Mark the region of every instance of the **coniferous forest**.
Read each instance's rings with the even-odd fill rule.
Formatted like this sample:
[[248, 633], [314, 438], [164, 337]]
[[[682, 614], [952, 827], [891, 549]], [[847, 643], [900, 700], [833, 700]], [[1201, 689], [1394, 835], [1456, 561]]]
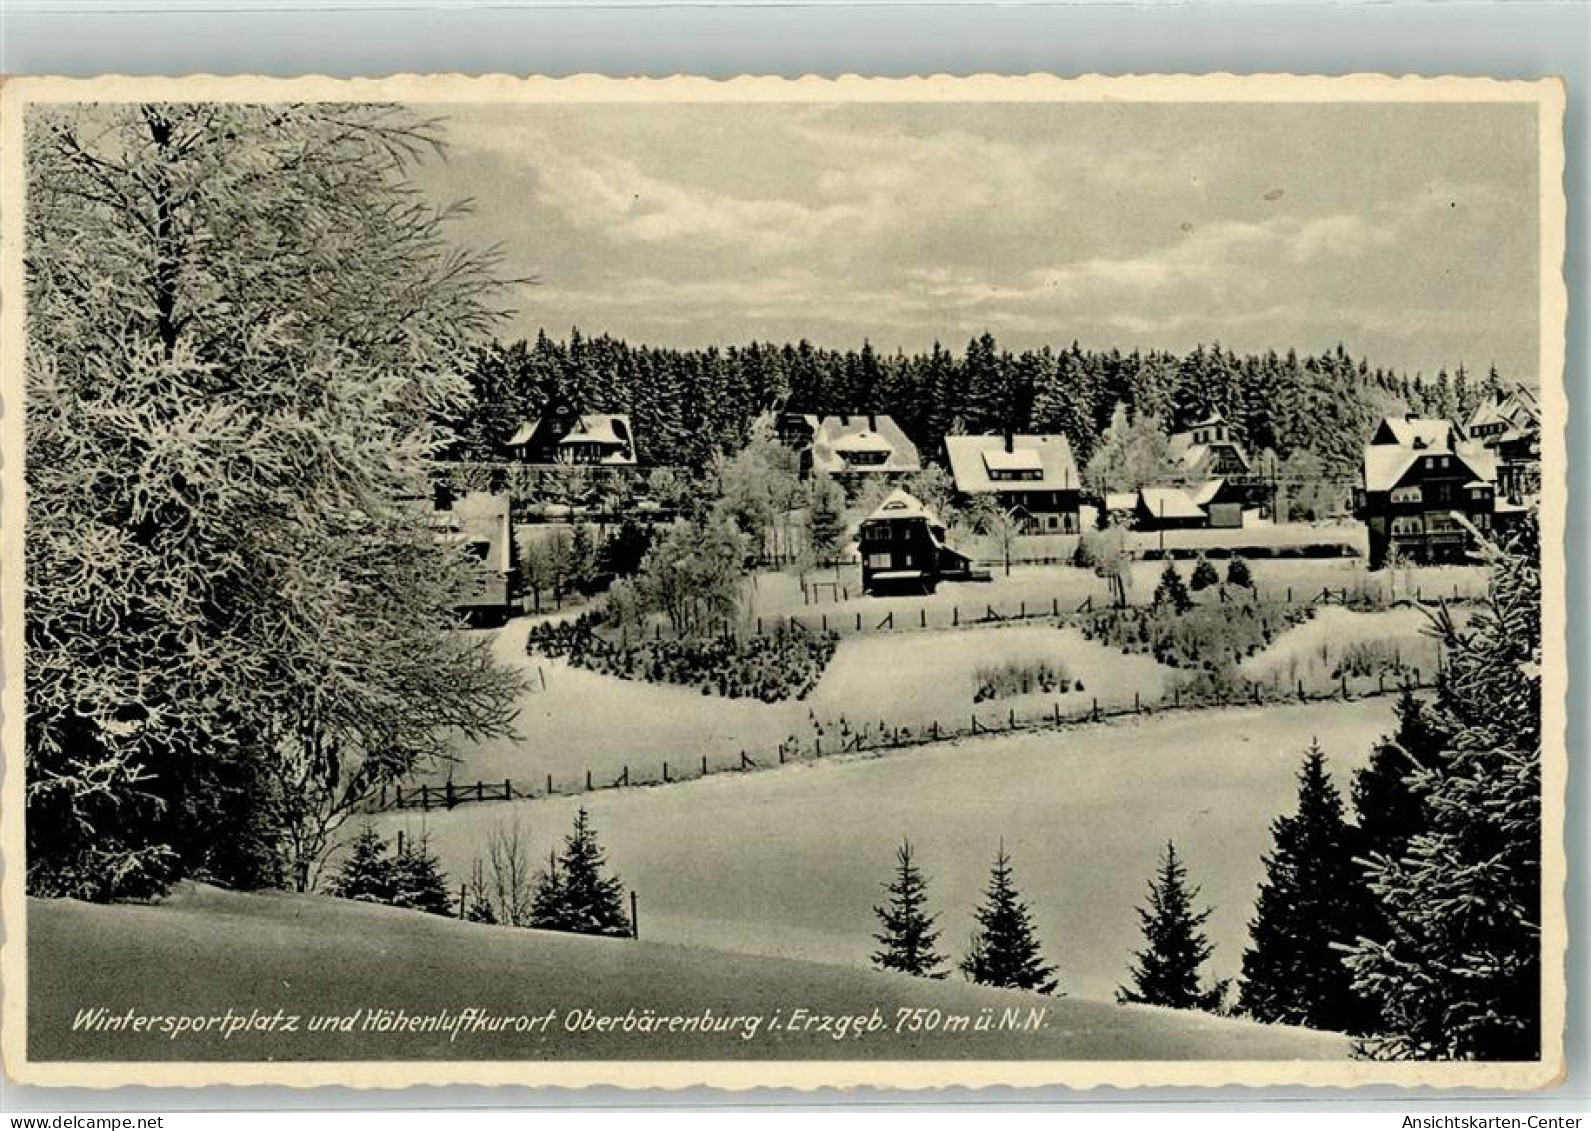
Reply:
[[929, 459], [951, 433], [1036, 432], [1066, 434], [1080, 467], [1090, 459], [1119, 404], [1174, 431], [1213, 411], [1224, 415], [1255, 455], [1272, 450], [1280, 459], [1311, 452], [1325, 477], [1350, 478], [1357, 472], [1361, 446], [1377, 418], [1404, 410], [1460, 418], [1506, 381], [1494, 368], [1478, 378], [1462, 367], [1430, 377], [1393, 372], [1339, 347], [1315, 357], [1289, 352], [1238, 355], [1214, 342], [1185, 353], [1083, 349], [1076, 341], [1065, 347], [1011, 352], [985, 331], [958, 352], [936, 343], [927, 353], [879, 353], [868, 343], [844, 352], [803, 341], [683, 350], [637, 345], [605, 335], [587, 338], [576, 328], [562, 341], [541, 333], [534, 342], [493, 343], [478, 350], [470, 375], [475, 401], [455, 424], [455, 459], [495, 461], [517, 428], [559, 398], [580, 410], [629, 413], [642, 465], [705, 468], [714, 454], [740, 451], [758, 414], [774, 408], [813, 414], [878, 412], [890, 414]]

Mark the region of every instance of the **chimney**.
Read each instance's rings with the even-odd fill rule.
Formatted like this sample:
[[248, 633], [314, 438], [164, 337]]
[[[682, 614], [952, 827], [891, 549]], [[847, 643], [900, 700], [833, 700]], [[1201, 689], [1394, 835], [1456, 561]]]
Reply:
[[849, 414], [842, 413], [840, 417], [842, 427], [849, 427]]
[[1014, 437], [1011, 430], [1007, 429], [1004, 433], [1004, 449], [1007, 454], [1014, 452]]
[[868, 430], [877, 432], [876, 414], [870, 411], [867, 418], [868, 424]]

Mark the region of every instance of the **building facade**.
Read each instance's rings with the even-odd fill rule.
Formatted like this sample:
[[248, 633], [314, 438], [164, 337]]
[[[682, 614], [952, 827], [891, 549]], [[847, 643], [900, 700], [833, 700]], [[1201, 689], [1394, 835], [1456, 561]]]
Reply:
[[903, 490], [896, 489], [858, 527], [858, 546], [861, 558], [862, 588], [865, 593], [910, 592], [932, 593], [943, 578], [966, 578], [970, 573], [970, 561], [945, 543], [945, 524], [918, 499]]
[[1005, 434], [947, 436], [943, 442], [957, 495], [964, 504], [985, 498], [1016, 518], [1023, 534], [1052, 533], [1077, 534], [1081, 488], [1077, 469], [1067, 437], [1058, 435]]
[[1355, 512], [1367, 527], [1371, 569], [1379, 569], [1396, 560], [1425, 564], [1465, 561], [1474, 543], [1474, 532], [1491, 533], [1496, 507], [1496, 458], [1481, 442], [1463, 439], [1461, 431], [1449, 421], [1410, 416], [1384, 419], [1365, 448], [1362, 485], [1355, 492]]

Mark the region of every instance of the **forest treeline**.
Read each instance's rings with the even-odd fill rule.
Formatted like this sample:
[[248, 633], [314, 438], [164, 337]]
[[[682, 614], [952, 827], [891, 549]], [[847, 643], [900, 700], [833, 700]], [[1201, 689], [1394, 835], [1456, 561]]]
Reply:
[[641, 464], [699, 468], [746, 445], [756, 415], [774, 408], [817, 414], [875, 412], [891, 414], [927, 459], [937, 459], [944, 434], [1022, 431], [1066, 434], [1080, 466], [1089, 462], [1118, 405], [1176, 430], [1218, 410], [1254, 454], [1272, 450], [1282, 460], [1306, 451], [1318, 459], [1324, 475], [1347, 477], [1357, 472], [1362, 446], [1379, 417], [1404, 410], [1462, 419], [1485, 396], [1506, 386], [1495, 367], [1479, 378], [1462, 367], [1429, 379], [1374, 366], [1340, 346], [1321, 355], [1235, 353], [1216, 343], [1186, 352], [1089, 350], [1078, 345], [1012, 352], [985, 331], [958, 353], [937, 343], [927, 353], [879, 353], [869, 343], [843, 352], [806, 342], [682, 350], [637, 345], [606, 335], [587, 338], [577, 328], [564, 340], [539, 333], [535, 341], [494, 342], [479, 349], [470, 372], [475, 401], [454, 424], [458, 439], [451, 454], [461, 460], [496, 461], [516, 429], [559, 398], [582, 410], [630, 414]]

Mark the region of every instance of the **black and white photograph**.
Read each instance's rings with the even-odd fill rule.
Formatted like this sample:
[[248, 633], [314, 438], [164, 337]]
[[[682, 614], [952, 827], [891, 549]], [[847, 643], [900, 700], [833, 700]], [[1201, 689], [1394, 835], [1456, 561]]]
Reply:
[[1564, 221], [1561, 83], [1454, 79], [1208, 77], [1070, 80], [1040, 77], [897, 80], [20, 80], [4, 88], [5, 1065], [37, 1083], [1040, 1084], [1416, 1083], [1539, 1089], [1561, 1072], [1565, 1005]]

